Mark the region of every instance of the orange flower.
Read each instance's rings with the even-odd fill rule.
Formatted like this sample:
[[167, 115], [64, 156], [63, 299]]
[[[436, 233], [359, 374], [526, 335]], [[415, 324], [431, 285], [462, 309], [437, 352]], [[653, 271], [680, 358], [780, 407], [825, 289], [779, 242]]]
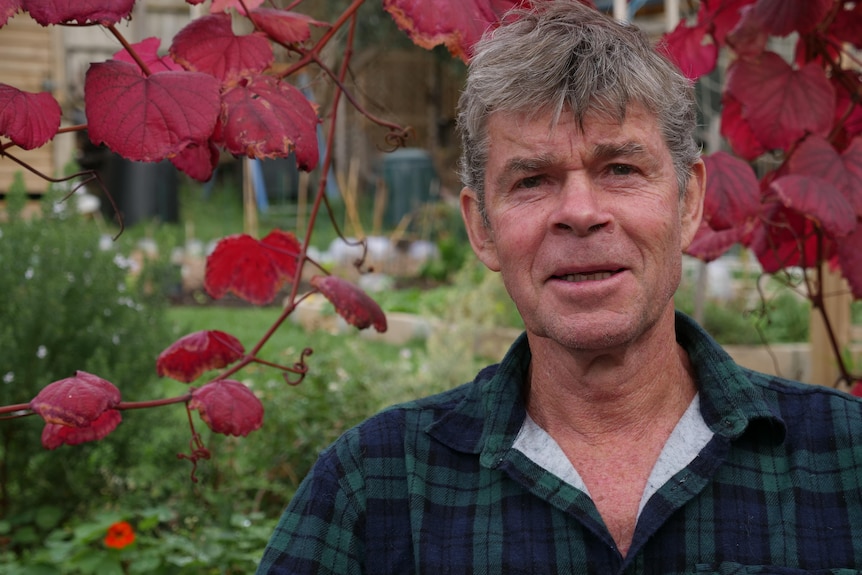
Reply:
[[135, 534], [131, 525], [128, 522], [122, 521], [113, 524], [109, 527], [106, 535], [104, 539], [104, 544], [108, 547], [116, 549], [122, 549], [135, 541]]

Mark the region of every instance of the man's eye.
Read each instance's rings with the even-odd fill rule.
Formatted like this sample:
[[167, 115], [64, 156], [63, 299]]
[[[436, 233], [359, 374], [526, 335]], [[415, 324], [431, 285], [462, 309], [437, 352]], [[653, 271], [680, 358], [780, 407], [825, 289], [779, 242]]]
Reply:
[[542, 184], [543, 178], [542, 176], [533, 176], [522, 179], [518, 183], [518, 187], [525, 188], [534, 188]]
[[624, 176], [634, 174], [635, 170], [632, 166], [624, 164], [614, 164], [610, 166], [610, 172], [614, 175]]

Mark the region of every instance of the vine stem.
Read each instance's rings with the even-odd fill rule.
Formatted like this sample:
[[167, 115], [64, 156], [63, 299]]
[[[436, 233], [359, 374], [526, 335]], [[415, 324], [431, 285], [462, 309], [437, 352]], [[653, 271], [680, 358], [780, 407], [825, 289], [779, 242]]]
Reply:
[[822, 230], [817, 229], [816, 233], [817, 243], [817, 268], [816, 266], [817, 288], [813, 292], [809, 285], [809, 298], [813, 307], [821, 317], [839, 370], [841, 375], [835, 385], [842, 381], [850, 384], [854, 379], [849, 372], [831, 321], [825, 305], [825, 298], [823, 290], [824, 282], [824, 257], [823, 234]]
[[158, 407], [175, 404], [186, 403], [191, 400], [192, 396], [191, 392], [183, 395], [170, 398], [165, 398], [157, 400], [151, 400], [132, 402], [122, 402], [117, 405], [116, 409], [121, 410], [131, 410]]

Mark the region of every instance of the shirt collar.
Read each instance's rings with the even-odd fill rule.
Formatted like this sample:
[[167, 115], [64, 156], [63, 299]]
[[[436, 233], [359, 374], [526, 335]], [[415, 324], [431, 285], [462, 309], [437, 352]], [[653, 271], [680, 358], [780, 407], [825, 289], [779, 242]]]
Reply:
[[785, 424], [779, 413], [779, 409], [774, 399], [764, 393], [763, 388], [752, 382], [751, 371], [738, 365], [718, 343], [692, 319], [681, 312], [676, 312], [676, 331], [677, 341], [687, 353], [695, 372], [696, 383], [701, 395], [701, 410], [705, 421], [716, 434], [732, 439], [738, 438], [754, 424], [766, 424], [779, 444], [783, 440], [786, 432]]
[[[511, 447], [526, 417], [522, 388], [528, 372], [531, 356], [526, 334], [520, 334], [500, 363], [482, 370], [467, 390], [460, 402], [435, 420], [426, 431], [439, 441], [458, 451], [479, 454], [483, 465], [493, 467], [499, 465]], [[785, 424], [778, 414], [778, 407], [766, 398], [761, 388], [752, 383], [748, 370], [741, 367], [693, 320], [681, 312], [676, 312], [676, 339], [688, 354], [695, 372], [696, 382], [700, 393], [703, 418], [714, 433], [732, 439], [739, 437], [755, 422], [767, 422], [777, 442], [782, 442], [785, 432]]]

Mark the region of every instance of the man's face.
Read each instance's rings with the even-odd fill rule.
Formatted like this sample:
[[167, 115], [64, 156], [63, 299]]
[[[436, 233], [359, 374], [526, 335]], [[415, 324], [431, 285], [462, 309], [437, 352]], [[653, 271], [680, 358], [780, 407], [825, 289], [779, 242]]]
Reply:
[[673, 309], [672, 298], [681, 276], [681, 253], [694, 236], [700, 221], [705, 180], [702, 161], [695, 165], [685, 199], [681, 201], [671, 158], [655, 120], [639, 106], [630, 106], [623, 124], [600, 116], [587, 115], [582, 134], [571, 114], [565, 114], [553, 128], [550, 116], [494, 113], [488, 121], [490, 145], [486, 173], [486, 207], [488, 226], [483, 222], [474, 192], [465, 188], [460, 201], [470, 240], [479, 258], [492, 270], [499, 271], [532, 336], [548, 338], [569, 349], [600, 351], [633, 342], [664, 317], [672, 321]]

